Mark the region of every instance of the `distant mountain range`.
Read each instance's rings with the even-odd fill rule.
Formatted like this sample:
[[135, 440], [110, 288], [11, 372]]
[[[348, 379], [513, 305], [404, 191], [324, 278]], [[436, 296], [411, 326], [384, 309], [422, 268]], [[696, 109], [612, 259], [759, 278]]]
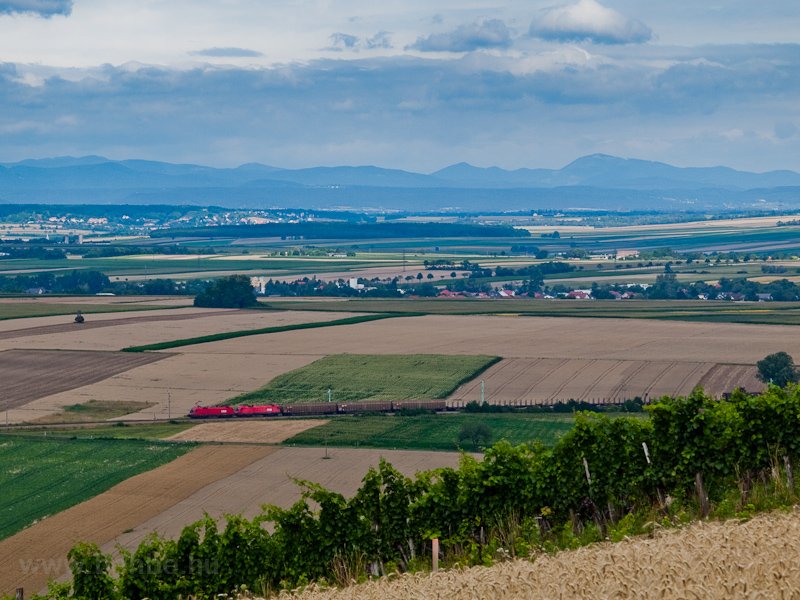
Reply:
[[211, 204], [233, 207], [381, 208], [415, 210], [514, 210], [556, 208], [655, 209], [781, 208], [800, 207], [800, 173], [785, 171], [750, 173], [725, 167], [681, 168], [662, 163], [594, 154], [577, 160], [560, 169], [522, 169], [480, 168], [461, 162], [430, 174], [367, 166], [319, 167], [300, 169], [285, 169], [254, 163], [228, 168], [138, 160], [112, 160], [97, 156], [47, 158], [0, 164], [0, 203], [136, 203]]

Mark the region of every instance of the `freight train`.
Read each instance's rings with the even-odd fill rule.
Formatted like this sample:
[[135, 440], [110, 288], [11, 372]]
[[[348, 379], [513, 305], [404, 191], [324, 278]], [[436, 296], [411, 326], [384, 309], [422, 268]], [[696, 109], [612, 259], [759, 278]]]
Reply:
[[193, 407], [188, 414], [189, 418], [203, 419], [281, 416], [307, 416], [345, 414], [381, 413], [396, 412], [403, 410], [416, 410], [439, 411], [450, 410], [445, 400], [408, 400], [404, 401], [366, 401], [346, 403], [325, 402], [321, 403], [304, 403], [287, 405], [269, 404], [264, 405], [212, 406], [208, 407], [198, 406]]

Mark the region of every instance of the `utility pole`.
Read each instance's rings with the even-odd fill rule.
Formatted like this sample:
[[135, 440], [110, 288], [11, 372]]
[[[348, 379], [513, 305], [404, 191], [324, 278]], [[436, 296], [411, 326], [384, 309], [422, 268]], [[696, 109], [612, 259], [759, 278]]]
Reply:
[[171, 420], [171, 390], [168, 390], [168, 400], [167, 404], [168, 410], [168, 419]]
[[485, 383], [483, 379], [481, 381], [481, 403], [482, 405], [485, 401]]

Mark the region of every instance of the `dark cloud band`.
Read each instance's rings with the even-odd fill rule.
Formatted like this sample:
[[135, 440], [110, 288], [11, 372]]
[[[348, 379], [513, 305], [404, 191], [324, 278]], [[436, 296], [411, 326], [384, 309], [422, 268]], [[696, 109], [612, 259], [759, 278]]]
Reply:
[[20, 14], [24, 13], [33, 14], [46, 18], [56, 15], [62, 15], [66, 16], [71, 14], [73, 4], [72, 0], [15, 0], [11, 1], [0, 2], [0, 14]]

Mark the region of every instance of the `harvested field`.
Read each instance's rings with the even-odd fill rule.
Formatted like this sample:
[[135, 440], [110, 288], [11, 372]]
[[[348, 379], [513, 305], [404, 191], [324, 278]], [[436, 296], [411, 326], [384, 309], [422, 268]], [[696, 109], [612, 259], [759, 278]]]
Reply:
[[[667, 394], [686, 394], [702, 382], [714, 396], [730, 391], [729, 386], [753, 387], [753, 365], [766, 355], [781, 350], [800, 356], [800, 338], [795, 327], [735, 324], [721, 324], [635, 320], [490, 316], [452, 316], [430, 315], [351, 325], [345, 330], [337, 328], [290, 332], [223, 341], [181, 348], [187, 354], [215, 354], [218, 360], [235, 362], [237, 357], [259, 355], [304, 355], [324, 349], [334, 349], [338, 353], [365, 354], [480, 354], [504, 356], [505, 360], [491, 368], [478, 379], [456, 391], [452, 398], [463, 400], [480, 400], [480, 378], [486, 380], [489, 401], [596, 399], [620, 400], [638, 396], [652, 398]], [[717, 364], [740, 366], [711, 372]]]
[[234, 443], [258, 443], [277, 444], [309, 429], [327, 424], [329, 420], [321, 419], [307, 419], [299, 420], [280, 419], [273, 421], [238, 421], [226, 422], [214, 421], [197, 425], [165, 439], [171, 441], [219, 442]]
[[748, 365], [717, 364], [707, 373], [702, 378], [699, 383], [706, 391], [717, 390], [720, 394], [723, 392], [729, 392], [737, 387], [741, 387], [749, 392], [761, 392], [766, 388], [765, 384], [757, 378], [757, 367]]
[[198, 403], [205, 405], [224, 402], [232, 397], [255, 389], [263, 385], [264, 381], [288, 371], [301, 367], [321, 357], [320, 355], [241, 355], [237, 356], [206, 354], [169, 354], [160, 353], [120, 353], [126, 356], [149, 356], [164, 357], [164, 360], [144, 365], [93, 384], [41, 398], [10, 412], [10, 422], [27, 421], [59, 411], [65, 406], [96, 401], [145, 402], [153, 406], [138, 413], [127, 415], [125, 419], [149, 420], [186, 415], [192, 406]]
[[19, 350], [7, 350], [0, 353], [0, 379], [3, 383], [3, 398], [5, 407], [12, 408], [24, 405], [33, 400], [101, 381], [113, 375], [121, 373], [133, 368], [162, 360], [167, 356], [155, 354], [132, 355], [128, 353], [75, 351]]
[[[0, 348], [18, 347], [21, 343], [20, 338], [26, 336], [24, 342], [26, 347], [70, 349], [117, 350], [134, 345], [141, 345], [218, 333], [285, 325], [333, 320], [356, 315], [337, 313], [333, 315], [314, 312], [287, 311], [197, 309], [191, 308], [166, 311], [162, 314], [142, 313], [131, 313], [125, 316], [115, 315], [102, 319], [90, 316], [82, 326], [61, 320], [58, 328], [26, 331], [20, 329], [19, 320], [15, 328], [17, 332], [9, 332], [10, 339], [0, 339]], [[24, 329], [39, 327], [38, 319], [25, 319]], [[115, 323], [106, 327], [109, 318]]]
[[320, 353], [329, 354], [332, 348], [337, 353], [364, 354], [481, 354], [507, 357], [707, 362], [739, 364], [753, 364], [768, 354], [783, 350], [794, 356], [800, 356], [800, 339], [795, 326], [700, 323], [673, 321], [533, 317], [429, 315], [351, 325], [344, 329], [332, 328], [281, 333], [215, 342], [181, 349], [182, 352], [229, 354], [273, 354], [278, 347], [283, 354]]
[[[481, 377], [462, 386], [449, 399], [462, 401], [481, 400], [481, 379], [485, 384], [485, 398], [491, 403], [528, 403], [535, 404], [574, 400], [581, 400], [599, 403], [619, 402], [639, 396], [643, 398], [655, 398], [665, 395], [685, 395], [691, 392], [701, 378], [714, 367], [714, 363], [624, 361], [597, 359], [529, 359], [518, 358], [504, 360], [487, 370]], [[721, 379], [708, 383], [724, 383]], [[717, 392], [709, 389], [709, 393]]]
[[422, 470], [457, 466], [460, 455], [456, 453], [353, 449], [328, 449], [329, 460], [324, 460], [325, 450], [318, 448], [282, 448], [277, 449], [233, 474], [208, 485], [148, 521], [142, 521], [133, 531], [119, 536], [102, 548], [107, 552], [113, 551], [117, 543], [128, 549], [135, 549], [148, 532], [157, 531], [175, 539], [184, 526], [201, 518], [206, 512], [216, 519], [227, 513], [241, 513], [250, 518], [259, 513], [264, 503], [288, 507], [300, 498], [300, 489], [294, 482], [295, 478], [319, 483], [329, 489], [349, 496], [355, 493], [369, 467], [376, 466], [381, 456], [404, 474], [410, 475]]
[[614, 543], [598, 544], [572, 551], [538, 556], [534, 561], [518, 560], [498, 564], [494, 566], [400, 576], [391, 580], [385, 579], [339, 590], [309, 591], [295, 595], [284, 593], [280, 598], [302, 600], [353, 600], [458, 599], [529, 600], [622, 598], [630, 599], [696, 598], [711, 599], [749, 598], [766, 600], [795, 598], [800, 595], [800, 572], [796, 567], [800, 557], [800, 514], [796, 512], [759, 516], [748, 522], [698, 523], [681, 530], [658, 533], [653, 539], [640, 538]]
[[104, 544], [128, 530], [168, 509], [218, 479], [224, 478], [273, 452], [273, 448], [265, 446], [208, 446], [197, 448], [168, 464], [131, 478], [95, 497], [58, 514], [48, 517], [0, 543], [0, 594], [11, 593], [18, 587], [24, 587], [28, 594], [42, 589], [49, 578], [61, 577], [69, 573], [66, 554], [75, 543], [82, 541]]
[[188, 314], [157, 314], [133, 315], [125, 317], [98, 319], [86, 315], [86, 322], [77, 324], [68, 319], [60, 319], [69, 321], [56, 324], [17, 328], [5, 331], [0, 331], [0, 340], [14, 339], [35, 336], [50, 336], [61, 333], [73, 333], [79, 330], [82, 332], [93, 329], [125, 325], [161, 322], [174, 322], [205, 317], [216, 314], [225, 314], [229, 311], [205, 311]]

